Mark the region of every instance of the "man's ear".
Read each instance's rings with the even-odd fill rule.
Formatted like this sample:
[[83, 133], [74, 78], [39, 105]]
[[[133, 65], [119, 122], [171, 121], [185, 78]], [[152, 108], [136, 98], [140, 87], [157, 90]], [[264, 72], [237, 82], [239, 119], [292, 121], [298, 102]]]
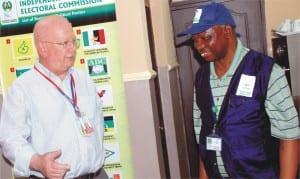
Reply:
[[45, 43], [40, 43], [42, 42], [38, 43], [38, 48], [37, 46], [38, 51], [43, 52], [45, 52], [47, 50], [45, 45], [43, 44]]
[[47, 49], [44, 43], [40, 42], [38, 43], [37, 44], [37, 48], [36, 46], [37, 50], [37, 51], [40, 57], [41, 56], [42, 57], [47, 55]]
[[223, 31], [226, 36], [227, 37], [228, 37], [232, 36], [233, 32], [233, 28], [229, 25], [226, 25], [223, 27]]
[[42, 43], [39, 44], [39, 45], [42, 52], [45, 52], [46, 50], [46, 48], [44, 44]]

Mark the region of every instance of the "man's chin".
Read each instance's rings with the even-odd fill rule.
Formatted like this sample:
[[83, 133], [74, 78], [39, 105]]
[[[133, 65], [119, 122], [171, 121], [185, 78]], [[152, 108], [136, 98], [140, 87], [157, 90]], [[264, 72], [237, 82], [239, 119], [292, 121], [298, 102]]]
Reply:
[[208, 62], [214, 62], [216, 60], [214, 58], [208, 57], [203, 57], [204, 60]]

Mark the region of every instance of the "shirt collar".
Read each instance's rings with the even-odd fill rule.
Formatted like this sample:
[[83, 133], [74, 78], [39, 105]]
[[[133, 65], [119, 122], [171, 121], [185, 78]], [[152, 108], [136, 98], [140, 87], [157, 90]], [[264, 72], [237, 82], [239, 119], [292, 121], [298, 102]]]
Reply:
[[[222, 78], [229, 77], [233, 76], [233, 75], [237, 68], [240, 63], [245, 55], [246, 55], [249, 50], [249, 49], [244, 46], [243, 45], [242, 43], [238, 38], [237, 42], [237, 46], [233, 59], [232, 64], [231, 64], [229, 69], [228, 70], [224, 75]], [[210, 66], [211, 74], [213, 78], [218, 78], [215, 72], [215, 71], [213, 63], [210, 63]]]
[[[39, 59], [38, 59], [35, 64], [36, 68], [38, 68], [38, 70], [39, 70], [48, 77], [53, 80], [60, 79], [58, 76], [50, 71], [44, 66], [40, 63]], [[68, 71], [66, 77], [66, 79], [68, 79], [70, 75], [71, 74], [72, 74], [74, 70], [72, 66]]]

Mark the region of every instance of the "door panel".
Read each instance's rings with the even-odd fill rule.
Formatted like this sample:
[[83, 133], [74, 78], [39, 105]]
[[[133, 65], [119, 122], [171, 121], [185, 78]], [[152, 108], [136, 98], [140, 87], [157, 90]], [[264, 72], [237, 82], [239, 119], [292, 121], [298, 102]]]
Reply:
[[[193, 97], [194, 77], [197, 70], [203, 61], [199, 57], [193, 50], [191, 41], [189, 36], [176, 37], [177, 34], [191, 26], [195, 10], [198, 6], [212, 2], [208, 0], [188, 0], [183, 2], [171, 3], [170, 5], [174, 34], [178, 62], [180, 65], [179, 72], [180, 70], [180, 82], [183, 102], [184, 117], [186, 133], [186, 139], [188, 144], [189, 158], [191, 177], [197, 177], [198, 173], [198, 159], [197, 146], [193, 130], [193, 121], [192, 117], [193, 111]], [[264, 53], [266, 53], [266, 44], [264, 8], [264, 0], [225, 0], [223, 1], [219, 1], [229, 8], [237, 25], [236, 32], [240, 34], [240, 38], [243, 44], [248, 47]]]

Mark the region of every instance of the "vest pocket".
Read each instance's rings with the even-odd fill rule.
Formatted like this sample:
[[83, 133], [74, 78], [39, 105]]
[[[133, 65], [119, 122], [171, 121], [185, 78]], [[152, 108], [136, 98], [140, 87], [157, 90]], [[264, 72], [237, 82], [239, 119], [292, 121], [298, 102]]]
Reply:
[[238, 108], [244, 104], [246, 99], [245, 98], [247, 97], [237, 96], [231, 96], [228, 103], [229, 103], [229, 107], [234, 108]]
[[256, 122], [258, 122], [259, 118], [258, 114], [261, 113], [261, 107], [263, 107], [259, 100], [255, 99], [256, 98], [251, 98], [240, 96], [231, 96], [229, 100], [228, 101], [228, 108], [226, 109], [227, 115], [226, 121], [229, 123], [243, 123], [245, 124], [249, 122], [251, 123]]

